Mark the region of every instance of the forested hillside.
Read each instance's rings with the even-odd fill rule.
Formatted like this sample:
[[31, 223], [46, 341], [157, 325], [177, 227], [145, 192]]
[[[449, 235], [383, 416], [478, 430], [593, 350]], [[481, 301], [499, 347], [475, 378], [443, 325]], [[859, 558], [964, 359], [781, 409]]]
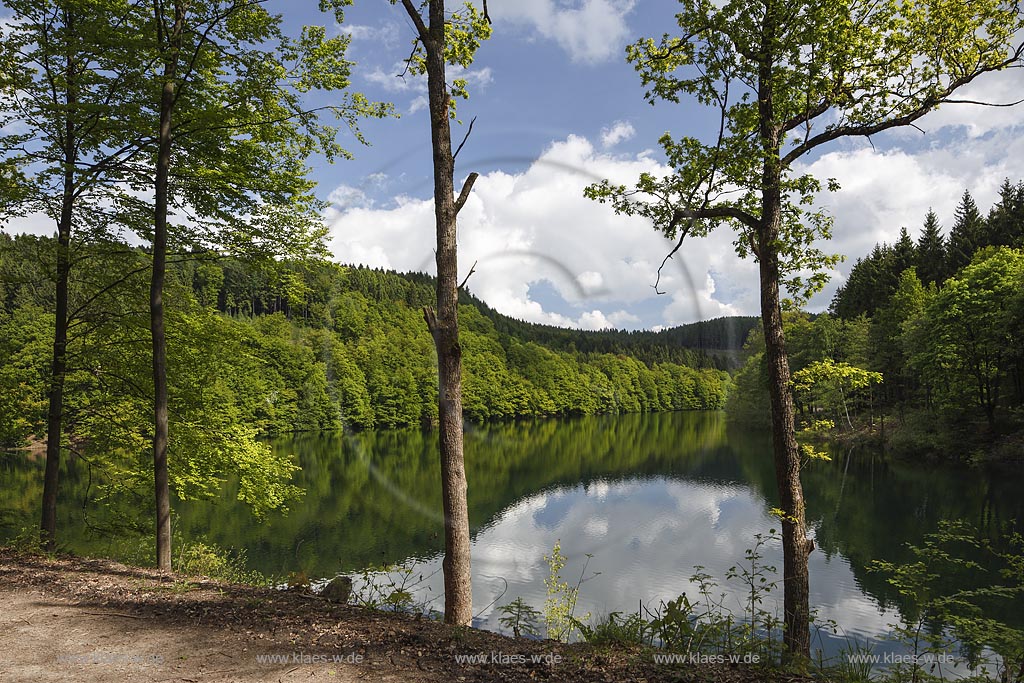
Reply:
[[[435, 296], [434, 277], [421, 273], [397, 273], [362, 267], [340, 267], [330, 263], [293, 264], [282, 270], [257, 269], [237, 261], [224, 260], [202, 264], [192, 278], [196, 294], [225, 314], [250, 316], [281, 312], [303, 325], [331, 327], [338, 323], [338, 311], [332, 309], [330, 303], [340, 287], [368, 301], [404, 303], [413, 309], [432, 304]], [[747, 336], [760, 320], [753, 316], [726, 317], [692, 323], [659, 331], [581, 330], [526, 322], [499, 313], [464, 288], [460, 293], [461, 304], [472, 306], [491, 322], [499, 336], [539, 344], [553, 350], [584, 353], [605, 353], [629, 355], [649, 365], [661, 362], [725, 369], [733, 366]]]
[[[434, 301], [433, 280], [426, 275], [404, 275], [326, 263], [292, 264], [270, 261], [256, 265], [188, 254], [172, 259], [168, 325], [173, 419], [212, 430], [240, 424], [264, 434], [345, 427], [356, 429], [430, 424], [437, 416], [434, 346], [423, 322], [422, 307]], [[549, 329], [507, 319], [465, 293], [460, 312], [465, 371], [464, 408], [468, 418], [477, 421], [543, 416], [718, 408], [723, 406], [730, 378], [706, 357], [675, 342], [687, 335], [700, 341], [702, 329], [657, 334], [568, 332], [560, 338]], [[68, 394], [69, 434], [127, 447], [144, 439], [148, 351], [145, 332], [144, 255], [115, 245], [76, 245], [78, 280], [74, 283], [71, 352], [74, 360]], [[0, 370], [0, 439], [6, 444], [20, 443], [43, 429], [48, 355], [52, 337], [52, 284], [47, 274], [53, 257], [50, 239], [0, 235], [0, 354], [9, 359]], [[708, 333], [728, 327], [728, 321], [712, 321]], [[728, 340], [724, 336], [708, 339], [718, 349]]]
[[[1001, 442], [1009, 453], [1021, 429], [1024, 400], [1024, 183], [1002, 185], [998, 202], [984, 215], [968, 192], [964, 193], [946, 234], [936, 213], [928, 212], [916, 242], [904, 227], [897, 243], [877, 245], [869, 255], [857, 260], [846, 283], [836, 292], [831, 313], [815, 317], [795, 313], [787, 319], [787, 340], [796, 387], [795, 396], [807, 421], [824, 413], [839, 426], [853, 427], [845, 413], [861, 414], [868, 424], [887, 412], [908, 429], [898, 436], [906, 447], [921, 451], [956, 451], [956, 457], [969, 457], [971, 448]], [[763, 345], [756, 333], [748, 343], [755, 354], [739, 374], [729, 409], [734, 418], [760, 418], [767, 403], [759, 350]], [[870, 373], [881, 373], [881, 382], [872, 381]]]

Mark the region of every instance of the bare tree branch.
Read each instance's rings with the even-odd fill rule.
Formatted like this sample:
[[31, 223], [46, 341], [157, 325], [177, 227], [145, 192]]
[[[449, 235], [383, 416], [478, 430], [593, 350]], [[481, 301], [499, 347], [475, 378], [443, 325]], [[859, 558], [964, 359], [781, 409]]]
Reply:
[[945, 99], [942, 103], [955, 104], [966, 104], [990, 107], [1013, 107], [1018, 105], [1024, 103], [1024, 99], [1018, 100], [1014, 102], [1006, 103], [995, 103], [971, 100], [965, 100]]
[[[660, 280], [662, 271], [668, 262], [682, 246], [684, 240], [688, 233], [693, 223], [691, 219], [683, 228], [675, 245], [671, 251], [665, 256], [658, 268], [656, 282], [651, 286], [659, 296], [667, 293], [659, 289]], [[671, 225], [676, 222], [676, 217], [674, 216]]]
[[413, 4], [411, 0], [402, 0], [402, 4], [413, 22], [419, 35], [420, 40], [426, 45], [430, 38], [430, 32], [419, 12]]
[[475, 182], [479, 176], [479, 174], [473, 171], [468, 177], [465, 182], [458, 198], [455, 203], [455, 211], [456, 215], [460, 212], [468, 199], [470, 193]]
[[436, 335], [438, 325], [436, 314], [433, 308], [429, 306], [424, 306], [423, 311], [424, 319], [428, 328], [428, 329], [432, 336]]
[[405, 61], [405, 67], [401, 73], [396, 75], [398, 78], [402, 78], [404, 80], [411, 67], [413, 59], [419, 46], [420, 40], [418, 36], [414, 41], [409, 57]]
[[471, 266], [470, 270], [462, 282], [458, 287], [458, 289], [463, 289], [471, 276], [474, 274], [476, 265], [477, 265], [478, 261], [474, 261], [473, 265]]
[[472, 131], [476, 119], [475, 115], [470, 123], [467, 131], [462, 141], [458, 146], [452, 158], [454, 162], [458, 155], [461, 150], [466, 143]]
[[[687, 204], [692, 204], [698, 189], [702, 183], [707, 183], [700, 209], [696, 210], [675, 208], [665, 234], [672, 234], [681, 219], [689, 218], [688, 222], [682, 230], [675, 246], [664, 258], [657, 271], [656, 283], [652, 286], [659, 295], [664, 293], [659, 288], [662, 271], [667, 263], [681, 247], [686, 236], [692, 227], [695, 220], [702, 218], [714, 218], [719, 216], [712, 216], [708, 207], [710, 203], [720, 160], [719, 156], [724, 142], [729, 103], [729, 97], [731, 78], [726, 78], [723, 87], [723, 91], [718, 100], [720, 115], [719, 128], [714, 157], [711, 166], [702, 182], [694, 185], [687, 200]], [[758, 222], [754, 217], [740, 211], [746, 218], [734, 217], [753, 227]], [[727, 207], [717, 207], [723, 209]]]

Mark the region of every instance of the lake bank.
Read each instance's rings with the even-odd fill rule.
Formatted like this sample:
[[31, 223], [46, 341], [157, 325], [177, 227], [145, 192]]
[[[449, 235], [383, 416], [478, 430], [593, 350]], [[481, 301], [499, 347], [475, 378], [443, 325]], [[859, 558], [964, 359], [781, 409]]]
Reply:
[[[474, 626], [503, 632], [501, 608], [518, 599], [543, 612], [548, 568], [545, 558], [559, 541], [567, 562], [563, 576], [572, 584], [585, 572], [578, 611], [599, 620], [612, 612], [631, 614], [697, 591], [695, 565], [702, 566], [728, 594], [728, 610], [743, 613], [743, 587], [726, 576], [761, 535], [779, 524], [769, 512], [777, 503], [768, 432], [731, 428], [722, 414], [700, 412], [557, 419], [473, 428], [467, 432], [467, 463], [473, 544], [473, 602], [478, 608]], [[297, 457], [296, 483], [308, 492], [287, 514], [255, 519], [230, 483], [216, 500], [175, 503], [175, 558], [185, 544], [201, 543], [245, 554], [246, 568], [272, 577], [305, 576], [315, 584], [341, 573], [359, 582], [365, 568], [400, 565], [424, 578], [412, 597], [427, 609], [440, 609], [442, 538], [436, 432], [407, 430], [347, 434], [306, 434], [274, 442], [273, 447]], [[914, 607], [878, 573], [866, 570], [873, 559], [903, 564], [914, 560], [906, 544], [918, 545], [946, 519], [974, 520], [983, 536], [998, 541], [1024, 519], [1023, 478], [962, 467], [926, 467], [865, 450], [834, 453], [832, 463], [815, 463], [803, 472], [809, 519], [818, 549], [811, 556], [811, 601], [822, 620], [835, 620], [856, 642], [878, 641]], [[98, 479], [82, 463], [68, 462], [62, 476], [61, 547], [82, 556], [110, 557], [141, 566], [151, 562], [152, 539], [130, 536], [117, 514], [130, 500], [96, 501]], [[40, 462], [0, 457], [0, 479], [10, 495], [3, 501], [2, 530], [8, 538], [37, 525]], [[815, 646], [834, 658], [848, 642], [822, 631]], [[781, 550], [775, 543], [765, 550], [764, 565], [782, 567]], [[781, 589], [766, 596], [765, 609], [776, 612]]]
[[834, 430], [803, 434], [804, 438], [842, 450], [854, 448], [880, 449], [902, 460], [925, 460], [932, 463], [945, 463], [953, 466], [964, 465], [976, 466], [991, 465], [1006, 469], [1020, 467], [1024, 462], [1024, 415], [1001, 421], [994, 428], [980, 419], [959, 421], [922, 409], [908, 409], [904, 411], [871, 416], [861, 415], [853, 416], [852, 428], [840, 427]]
[[[73, 679], [82, 683], [103, 683], [128, 680], [201, 681], [214, 683], [244, 681], [335, 681], [408, 681], [415, 683], [442, 681], [619, 681], [735, 683], [809, 680], [771, 669], [740, 666], [657, 664], [649, 650], [567, 645], [556, 642], [511, 638], [475, 629], [458, 629], [425, 619], [334, 604], [301, 593], [220, 583], [200, 578], [130, 567], [112, 561], [19, 554], [0, 546], [0, 594], [4, 604], [5, 680], [47, 683]], [[476, 663], [465, 663], [466, 657], [476, 657]]]

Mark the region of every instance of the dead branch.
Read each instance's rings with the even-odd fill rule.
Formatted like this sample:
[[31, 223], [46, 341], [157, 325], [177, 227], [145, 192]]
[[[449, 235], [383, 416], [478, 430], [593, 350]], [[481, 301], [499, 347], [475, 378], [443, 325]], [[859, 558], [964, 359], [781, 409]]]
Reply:
[[455, 203], [455, 211], [456, 215], [459, 213], [467, 201], [473, 186], [479, 175], [478, 173], [472, 171], [465, 182], [458, 198]]
[[1018, 100], [1014, 102], [1006, 103], [996, 103], [972, 100], [945, 99], [943, 103], [952, 104], [965, 104], [989, 107], [1001, 107], [1003, 108], [1016, 106], [1024, 102], [1024, 99]]
[[424, 319], [427, 325], [428, 329], [432, 336], [435, 336], [438, 328], [436, 314], [433, 308], [429, 306], [424, 306], [423, 311]]
[[458, 155], [461, 150], [466, 143], [472, 131], [476, 119], [475, 115], [470, 123], [467, 131], [463, 139], [457, 148], [452, 158], [454, 162]]
[[474, 261], [474, 262], [470, 269], [468, 273], [462, 282], [458, 287], [458, 289], [463, 289], [471, 276], [474, 274], [476, 265], [477, 265], [478, 261]]

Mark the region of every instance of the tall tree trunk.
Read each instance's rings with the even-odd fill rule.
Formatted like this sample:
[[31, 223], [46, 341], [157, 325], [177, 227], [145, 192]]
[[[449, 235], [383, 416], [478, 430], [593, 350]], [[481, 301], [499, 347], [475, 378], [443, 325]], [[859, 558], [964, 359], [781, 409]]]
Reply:
[[780, 257], [778, 244], [782, 226], [781, 140], [774, 109], [775, 80], [774, 75], [775, 44], [777, 39], [779, 3], [767, 0], [761, 25], [761, 44], [765, 47], [758, 66], [758, 103], [759, 135], [764, 155], [762, 173], [762, 214], [757, 236], [762, 320], [765, 342], [772, 424], [773, 452], [777, 485], [783, 517], [781, 521], [783, 546], [784, 638], [787, 658], [796, 663], [808, 662], [810, 654], [808, 558], [814, 544], [806, 536], [805, 507], [800, 476], [800, 454], [795, 434], [793, 398], [790, 389], [790, 370], [786, 352], [780, 301]]
[[75, 157], [74, 126], [69, 117], [65, 132], [65, 165], [62, 204], [58, 227], [56, 263], [56, 284], [55, 327], [48, 395], [47, 437], [41, 524], [42, 540], [47, 552], [54, 552], [56, 543], [56, 512], [58, 497], [65, 381], [68, 319], [68, 287], [70, 271], [70, 244], [74, 197], [75, 167]]
[[[156, 547], [158, 568], [167, 571], [171, 570], [171, 531], [168, 462], [168, 396], [165, 328], [163, 298], [166, 266], [169, 175], [172, 144], [171, 121], [175, 99], [175, 82], [183, 19], [180, 3], [175, 3], [175, 22], [164, 48], [167, 52], [165, 58], [159, 120], [159, 141], [155, 180], [155, 211], [150, 299], [152, 350], [152, 371], [154, 387], [154, 424], [153, 447], [156, 518]], [[162, 18], [157, 16], [158, 24]]]
[[[68, 291], [70, 272], [70, 247], [75, 191], [77, 152], [76, 130], [72, 112], [77, 103], [73, 57], [69, 53], [66, 57], [66, 92], [68, 111], [65, 115], [63, 149], [64, 162], [62, 202], [58, 225], [56, 264], [56, 289], [54, 341], [52, 349], [51, 370], [48, 391], [47, 438], [41, 520], [41, 540], [48, 553], [56, 549], [56, 512], [58, 497], [63, 418], [68, 320]], [[65, 26], [70, 37], [74, 30], [74, 19], [65, 12]]]
[[467, 499], [467, 484], [464, 460], [461, 379], [461, 347], [459, 342], [458, 311], [457, 207], [454, 197], [454, 164], [450, 136], [450, 97], [445, 78], [444, 30], [445, 20], [443, 0], [430, 0], [429, 40], [424, 40], [427, 56], [428, 91], [433, 155], [435, 216], [436, 223], [437, 313], [426, 311], [426, 319], [434, 340], [438, 358], [439, 412], [439, 440], [443, 509], [445, 528], [445, 556], [443, 562], [445, 590], [445, 623], [470, 625], [472, 618], [470, 535]]
[[762, 252], [759, 263], [762, 317], [768, 367], [772, 425], [773, 450], [777, 487], [784, 516], [781, 520], [784, 564], [783, 586], [784, 592], [784, 641], [789, 657], [808, 659], [810, 655], [808, 558], [814, 544], [807, 537], [804, 501], [800, 476], [801, 463], [798, 444], [795, 437], [793, 400], [790, 391], [790, 370], [786, 353], [780, 304], [778, 254]]

